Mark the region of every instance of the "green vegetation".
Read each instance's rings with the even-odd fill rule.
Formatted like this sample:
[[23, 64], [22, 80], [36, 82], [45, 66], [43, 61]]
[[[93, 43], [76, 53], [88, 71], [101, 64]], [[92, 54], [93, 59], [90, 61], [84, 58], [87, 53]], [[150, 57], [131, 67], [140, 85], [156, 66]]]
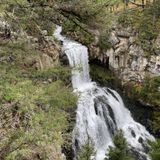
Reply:
[[[11, 30], [18, 33], [23, 30], [24, 31], [29, 35], [32, 36], [37, 37], [39, 41], [42, 41], [43, 39], [41, 31], [43, 30], [47, 30], [47, 35], [52, 35], [55, 27], [54, 28], [55, 24], [53, 22], [53, 17], [54, 17], [56, 13], [49, 2], [45, 1], [38, 1], [16, 0], [18, 1], [11, 0], [7, 0], [9, 1], [2, 0], [1, 4], [0, 2], [0, 7], [4, 9], [1, 11], [0, 11], [3, 16], [7, 21], [10, 25]], [[42, 7], [46, 4], [44, 3], [48, 4], [44, 7]]]
[[70, 126], [67, 119], [69, 119], [69, 112], [75, 105], [77, 98], [72, 94], [72, 90], [66, 86], [69, 86], [70, 69], [66, 67], [60, 66], [43, 70], [39, 70], [35, 64], [39, 59], [39, 55], [44, 53], [36, 49], [26, 42], [25, 41], [9, 42], [2, 46], [0, 55], [1, 59], [0, 68], [0, 113], [0, 132], [1, 136], [0, 149], [0, 159], [11, 160], [20, 160], [24, 159], [29, 160], [34, 159], [51, 159], [60, 160], [61, 146], [65, 143], [62, 135]]
[[151, 143], [152, 149], [150, 153], [152, 160], [159, 160], [160, 158], [160, 140], [159, 139], [155, 142], [153, 142]]
[[78, 1], [72, 2], [71, 0], [68, 2], [71, 2], [69, 7], [64, 9], [63, 10], [62, 15], [64, 16], [64, 20], [63, 25], [65, 35], [66, 34], [68, 34], [75, 39], [85, 45], [89, 46], [94, 43], [96, 34], [96, 33], [93, 31], [98, 30], [98, 34], [100, 34], [101, 39], [98, 45], [102, 50], [105, 50], [110, 47], [110, 45], [106, 40], [105, 42], [107, 35], [108, 37], [108, 32], [111, 26], [112, 22], [113, 14], [109, 11], [109, 7], [110, 7], [117, 3], [120, 0], [111, 0], [113, 1], [107, 0], [108, 1], [100, 0], [95, 1], [89, 0]]
[[113, 84], [113, 81], [116, 80], [116, 79], [113, 73], [109, 70], [103, 67], [93, 64], [91, 64], [90, 67], [90, 74], [94, 82], [95, 81], [96, 81], [100, 83], [100, 84], [109, 85]]
[[[91, 44], [94, 40], [94, 38], [93, 34], [92, 34], [88, 32], [83, 28], [82, 30], [82, 28], [72, 21], [68, 19], [66, 19], [63, 24], [62, 27], [63, 25], [63, 33], [69, 33], [70, 35], [70, 36], [74, 37], [74, 39], [86, 45], [87, 45]], [[87, 28], [86, 25], [85, 27]]]
[[[16, 40], [5, 39], [5, 37], [0, 37], [0, 42], [2, 42], [0, 46], [0, 112], [0, 132], [1, 136], [0, 143], [0, 159], [11, 160], [20, 160], [24, 159], [29, 160], [36, 160], [40, 159], [45, 160], [50, 159], [61, 160], [61, 146], [67, 145], [71, 148], [71, 142], [66, 142], [65, 138], [63, 137], [72, 126], [69, 122], [71, 111], [74, 107], [77, 99], [73, 94], [70, 86], [70, 68], [65, 66], [46, 67], [42, 71], [40, 66], [42, 55], [47, 53], [42, 52], [40, 49], [45, 47], [46, 42], [42, 34], [42, 30], [46, 30], [48, 31], [47, 35], [49, 36], [53, 34], [55, 24], [50, 20], [53, 16], [52, 8], [48, 7], [42, 7], [43, 4], [35, 1], [32, 3], [25, 0], [21, 1], [0, 1], [1, 12], [9, 23], [12, 31], [17, 33], [17, 36], [20, 32], [20, 39]], [[28, 36], [33, 36], [33, 38], [38, 38], [38, 43], [31, 42], [26, 36], [22, 37], [21, 31], [26, 32]], [[38, 6], [34, 8], [33, 4]]]
[[157, 137], [159, 137], [160, 131], [160, 124], [159, 126], [160, 122], [160, 111], [159, 110], [155, 110], [153, 113], [152, 118], [152, 130], [155, 135], [157, 135]]
[[118, 131], [114, 138], [114, 140], [115, 148], [110, 148], [109, 153], [107, 156], [109, 158], [105, 158], [105, 160], [134, 160], [134, 159], [130, 154], [128, 151], [127, 143], [123, 135], [123, 133], [120, 129], [120, 131]]
[[146, 77], [143, 84], [139, 83], [135, 84], [130, 85], [132, 86], [128, 86], [127, 85], [126, 90], [128, 90], [128, 95], [134, 99], [135, 100], [139, 100], [140, 102], [150, 106], [152, 106], [153, 110], [152, 119], [150, 119], [150, 123], [151, 129], [154, 134], [159, 137], [160, 129], [160, 113], [159, 109], [160, 105], [160, 89], [159, 91], [160, 84], [160, 76], [156, 76], [158, 77]]
[[111, 48], [112, 46], [110, 42], [109, 41], [109, 32], [107, 33], [103, 33], [100, 35], [98, 45], [102, 51], [106, 51], [106, 50]]
[[124, 26], [131, 26], [138, 31], [138, 35], [135, 43], [141, 46], [144, 50], [146, 54], [147, 57], [154, 53], [155, 49], [157, 49], [157, 46], [155, 46], [154, 41], [157, 37], [160, 32], [160, 14], [159, 16], [160, 10], [160, 1], [156, 1], [153, 3], [147, 4], [145, 8], [138, 8], [134, 10], [126, 10], [126, 11], [121, 13], [118, 19], [118, 23], [119, 22]]
[[160, 89], [159, 91], [160, 83], [160, 76], [156, 76], [158, 77], [149, 78], [151, 77], [146, 77], [146, 79], [145, 79], [143, 84], [135, 84], [133, 87], [131, 94], [137, 98], [141, 99], [145, 102], [151, 104], [149, 105], [158, 106], [156, 107], [160, 106]]
[[82, 146], [78, 154], [77, 159], [78, 160], [90, 160], [92, 157], [92, 160], [95, 160], [94, 155], [95, 157], [95, 153], [92, 142], [90, 141], [92, 140], [88, 140], [86, 144]]

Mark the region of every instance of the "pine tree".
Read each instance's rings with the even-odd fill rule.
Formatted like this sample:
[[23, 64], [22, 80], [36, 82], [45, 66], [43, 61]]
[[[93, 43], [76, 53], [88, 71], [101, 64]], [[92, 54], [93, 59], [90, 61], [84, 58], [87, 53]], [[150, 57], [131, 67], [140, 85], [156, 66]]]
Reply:
[[115, 135], [114, 140], [115, 148], [110, 148], [109, 153], [107, 156], [109, 157], [104, 159], [106, 160], [134, 160], [128, 152], [127, 143], [123, 135], [123, 132], [121, 130]]
[[92, 140], [88, 140], [86, 144], [82, 146], [80, 150], [78, 155], [77, 160], [91, 160], [92, 157], [92, 160], [94, 160], [95, 153], [92, 142], [90, 141]]

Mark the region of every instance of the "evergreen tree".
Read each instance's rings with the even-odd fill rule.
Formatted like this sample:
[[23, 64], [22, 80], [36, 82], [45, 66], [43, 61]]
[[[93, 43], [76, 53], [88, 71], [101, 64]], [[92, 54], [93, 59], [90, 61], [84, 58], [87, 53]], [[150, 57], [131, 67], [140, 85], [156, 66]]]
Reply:
[[113, 148], [111, 147], [109, 151], [108, 158], [105, 158], [105, 160], [134, 160], [128, 152], [127, 143], [123, 135], [123, 133], [121, 130], [115, 135], [114, 140], [115, 148]]
[[95, 153], [92, 142], [90, 141], [92, 140], [88, 140], [86, 144], [82, 146], [80, 150], [78, 155], [77, 160], [91, 160], [92, 157], [92, 160], [94, 160]]

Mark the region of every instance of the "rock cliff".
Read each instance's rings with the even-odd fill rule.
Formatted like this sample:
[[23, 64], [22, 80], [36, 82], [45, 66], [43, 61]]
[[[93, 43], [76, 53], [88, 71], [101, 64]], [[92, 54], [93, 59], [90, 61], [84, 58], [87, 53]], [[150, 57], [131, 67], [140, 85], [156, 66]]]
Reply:
[[155, 48], [154, 49], [151, 53], [146, 53], [142, 48], [137, 42], [138, 37], [138, 33], [135, 29], [131, 27], [127, 27], [125, 28], [120, 25], [119, 25], [112, 27], [108, 41], [111, 45], [109, 49], [106, 50], [108, 51], [103, 52], [99, 49], [94, 49], [94, 53], [95, 54], [91, 53], [91, 57], [95, 58], [101, 61], [101, 63], [106, 64], [108, 65], [110, 69], [114, 71], [121, 79], [123, 83], [128, 82], [142, 82], [145, 77], [147, 76], [151, 76], [151, 77], [160, 75], [160, 34], [155, 41], [149, 42], [148, 40], [148, 44], [153, 43]]

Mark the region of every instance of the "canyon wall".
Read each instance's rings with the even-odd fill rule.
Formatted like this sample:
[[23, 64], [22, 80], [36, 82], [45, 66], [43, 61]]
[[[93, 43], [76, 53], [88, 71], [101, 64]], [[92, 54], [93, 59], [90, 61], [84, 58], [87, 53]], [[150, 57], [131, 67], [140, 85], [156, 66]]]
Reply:
[[142, 82], [145, 77], [147, 76], [151, 76], [151, 77], [160, 75], [160, 33], [155, 41], [152, 40], [152, 42], [148, 41], [148, 45], [151, 45], [151, 42], [154, 47], [153, 51], [147, 52], [143, 50], [141, 46], [137, 43], [138, 39], [138, 31], [131, 27], [128, 27], [124, 28], [124, 27], [120, 25], [116, 25], [112, 27], [108, 41], [111, 45], [107, 50], [108, 51], [102, 51], [99, 49], [95, 47], [91, 47], [91, 48], [95, 48], [90, 52], [91, 59], [98, 59], [102, 64], [106, 65], [120, 77], [123, 83], [128, 82]]

